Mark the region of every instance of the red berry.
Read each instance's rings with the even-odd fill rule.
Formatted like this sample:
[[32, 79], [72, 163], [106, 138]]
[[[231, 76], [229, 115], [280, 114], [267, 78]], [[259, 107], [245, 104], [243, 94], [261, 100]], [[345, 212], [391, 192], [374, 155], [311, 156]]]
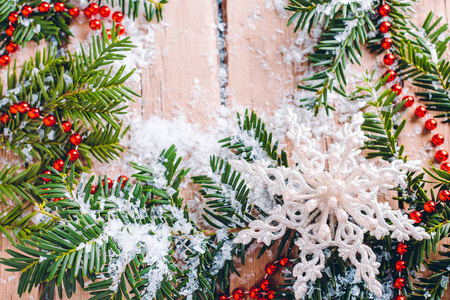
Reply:
[[121, 24], [116, 24], [116, 32], [118, 29], [118, 35], [121, 35], [125, 33], [125, 27]]
[[420, 223], [422, 220], [422, 214], [418, 211], [414, 211], [410, 213], [410, 218], [416, 223]]
[[70, 140], [71, 143], [76, 146], [80, 144], [81, 142], [81, 136], [77, 133], [75, 133], [71, 135]]
[[14, 42], [10, 42], [6, 47], [6, 49], [9, 53], [13, 53], [17, 51], [18, 49], [18, 45], [13, 43]]
[[289, 258], [285, 257], [283, 257], [279, 259], [279, 264], [284, 267], [289, 266], [290, 263]]
[[53, 126], [56, 122], [56, 120], [54, 116], [52, 115], [47, 115], [44, 119], [43, 121], [45, 125], [49, 127]]
[[75, 149], [71, 149], [72, 150], [69, 150], [68, 154], [70, 162], [71, 161], [76, 161], [79, 157], [79, 151]]
[[24, 5], [21, 11], [22, 15], [25, 17], [30, 17], [33, 12], [33, 8], [29, 5]]
[[87, 8], [83, 10], [83, 14], [84, 13], [86, 17], [91, 17], [92, 15], [92, 14]]
[[274, 299], [275, 297], [275, 291], [271, 290], [272, 291], [268, 291], [267, 294], [267, 299]]
[[[50, 175], [53, 173], [49, 170], [44, 171], [42, 174], [45, 174]], [[45, 181], [43, 182], [49, 182], [52, 180], [49, 178], [41, 178]]]
[[391, 82], [395, 80], [396, 76], [396, 72], [393, 70], [388, 70], [384, 73], [384, 77], [385, 77], [389, 75], [388, 79], [387, 77], [387, 82]]
[[448, 190], [441, 190], [438, 195], [438, 199], [443, 202], [448, 202], [450, 199], [450, 191]]
[[67, 198], [54, 198], [54, 202], [60, 201], [65, 199]]
[[442, 162], [448, 160], [449, 155], [447, 151], [445, 150], [438, 150], [435, 155], [435, 158], [440, 162]]
[[57, 159], [59, 160], [55, 161], [56, 162], [52, 164], [54, 165], [52, 165], [54, 169], [56, 169], [58, 171], [62, 171], [65, 163], [62, 159]]
[[[113, 185], [113, 183], [112, 179], [108, 178], [107, 179], [108, 188], [111, 189]], [[104, 186], [105, 185], [104, 178], [102, 181], [102, 185]]]
[[397, 246], [396, 250], [398, 254], [403, 255], [407, 253], [407, 247], [408, 247], [407, 245], [403, 243], [399, 243]]
[[69, 121], [65, 121], [61, 123], [62, 128], [64, 132], [70, 132], [72, 127], [71, 123]]
[[18, 13], [16, 12], [11, 12], [8, 17], [9, 21], [13, 24], [17, 22], [18, 18]]
[[11, 105], [9, 111], [10, 109], [11, 114], [15, 115], [17, 113], [18, 109], [18, 104], [14, 103], [16, 104]]
[[392, 54], [386, 54], [383, 59], [383, 61], [386, 65], [391, 66], [393, 63], [394, 65], [395, 60], [396, 60], [394, 55]]
[[402, 270], [406, 269], [406, 262], [401, 260], [400, 260], [396, 263], [395, 268], [398, 272], [402, 272]]
[[414, 98], [411, 96], [407, 96], [403, 97], [402, 101], [403, 101], [407, 100], [406, 101], [404, 105], [406, 107], [411, 107], [414, 103]]
[[261, 294], [261, 289], [257, 287], [253, 286], [255, 287], [251, 287], [249, 291], [249, 294], [251, 298], [255, 299], [259, 298], [259, 297]]
[[444, 142], [444, 136], [441, 134], [435, 134], [432, 138], [432, 142], [435, 146], [439, 146], [443, 144]]
[[275, 274], [277, 271], [278, 267], [273, 263], [270, 263], [266, 265], [265, 268], [266, 273], [270, 276]]
[[384, 33], [390, 32], [388, 31], [390, 30], [392, 25], [391, 24], [390, 22], [386, 21], [385, 21], [380, 24], [380, 31]]
[[90, 5], [85, 9], [87, 10], [92, 14], [90, 15], [94, 15], [98, 13], [100, 9], [99, 5], [95, 3], [90, 3]]
[[19, 112], [20, 113], [24, 113], [28, 112], [28, 111], [30, 108], [28, 104], [29, 103], [24, 102], [20, 102], [17, 108], [17, 109]]
[[418, 106], [415, 110], [415, 115], [419, 118], [421, 118], [425, 116], [427, 112], [427, 110], [425, 106]]
[[436, 129], [437, 125], [437, 121], [434, 119], [428, 119], [425, 123], [425, 127], [429, 130], [431, 131], [432, 130]]
[[9, 122], [10, 118], [10, 117], [7, 113], [3, 113], [0, 117], [0, 121], [5, 124]]
[[245, 297], [245, 293], [243, 289], [242, 288], [239, 288], [235, 289], [232, 293], [233, 298], [236, 300], [241, 300]]
[[65, 4], [61, 2], [57, 2], [54, 4], [54, 8], [56, 12], [64, 12], [65, 8]]
[[0, 58], [0, 65], [5, 66], [7, 66], [10, 62], [11, 60], [9, 56], [5, 54], [6, 55], [1, 55]]
[[435, 211], [436, 209], [436, 203], [432, 201], [429, 201], [424, 204], [424, 210], [427, 212], [431, 213]]
[[40, 114], [40, 112], [38, 108], [31, 108], [28, 110], [28, 114], [29, 118], [34, 119], [35, 119], [39, 118]]
[[121, 179], [122, 179], [122, 183], [121, 187], [123, 188], [127, 182], [128, 181], [128, 177], [124, 175], [122, 175], [118, 177], [117, 181], [119, 184]]
[[405, 279], [401, 278], [397, 278], [394, 283], [394, 287], [398, 289], [402, 289], [405, 285]]
[[401, 94], [402, 90], [402, 86], [398, 84], [394, 84], [391, 88], [391, 91], [397, 93], [397, 95]]
[[117, 12], [119, 11], [115, 12], [112, 14], [112, 18], [116, 23], [120, 23], [124, 18], [124, 16], [122, 12]]
[[91, 192], [91, 194], [95, 194], [98, 188], [98, 186], [96, 185], [92, 185], [91, 188], [90, 194]]
[[394, 300], [406, 300], [408, 299], [404, 296], [402, 295], [400, 295]]
[[50, 8], [51, 8], [49, 3], [45, 2], [41, 2], [41, 3], [38, 7], [39, 12], [44, 13], [45, 13], [49, 12]]
[[387, 50], [387, 49], [391, 48], [393, 44], [393, 40], [390, 38], [384, 38], [381, 43], [381, 46], [382, 48]]
[[383, 4], [385, 5], [381, 5], [379, 9], [379, 12], [381, 16], [385, 16], [389, 15], [391, 8], [388, 4]]
[[110, 8], [107, 6], [102, 6], [99, 11], [99, 12], [101, 16], [106, 18], [106, 17], [110, 16], [111, 12]]
[[449, 173], [450, 173], [450, 163], [446, 162], [445, 162], [441, 164], [440, 169]]
[[9, 36], [11, 37], [12, 36], [15, 29], [13, 26], [11, 26], [7, 29], [6, 29], [5, 33]]
[[97, 19], [92, 19], [89, 23], [90, 28], [93, 30], [97, 30], [101, 28], [101, 22]]
[[223, 295], [219, 297], [218, 300], [227, 300], [230, 298], [226, 295]]
[[268, 291], [270, 289], [270, 285], [271, 285], [269, 280], [266, 279], [262, 279], [259, 283], [260, 288], [264, 291]]
[[109, 39], [111, 39], [111, 30], [109, 29], [106, 30], [108, 38]]
[[74, 18], [78, 17], [80, 13], [80, 11], [78, 7], [74, 7], [70, 9], [69, 10], [68, 12], [71, 17]]

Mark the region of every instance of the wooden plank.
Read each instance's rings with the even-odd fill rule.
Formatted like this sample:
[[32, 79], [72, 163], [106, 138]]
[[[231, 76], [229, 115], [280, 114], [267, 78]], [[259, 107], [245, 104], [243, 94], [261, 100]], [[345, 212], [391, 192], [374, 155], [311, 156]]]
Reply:
[[151, 67], [142, 71], [142, 91], [143, 113], [144, 117], [155, 114], [170, 118], [181, 113], [185, 114], [188, 120], [205, 125], [212, 122], [211, 112], [220, 107], [219, 65], [218, 46], [216, 23], [218, 14], [216, 2], [211, 0], [199, 0], [193, 5], [188, 1], [180, 1], [169, 4], [164, 12], [164, 21], [168, 24], [155, 27], [155, 40], [156, 54]]
[[290, 45], [295, 39], [292, 27], [286, 28], [287, 18], [281, 17], [279, 12], [272, 6], [271, 1], [251, 0], [244, 1], [234, 0], [224, 0], [224, 8], [225, 18], [228, 26], [227, 49], [228, 53], [229, 87], [229, 94], [228, 105], [232, 107], [234, 103], [250, 109], [258, 108], [262, 111], [271, 112], [276, 106], [277, 100], [281, 98], [285, 91], [295, 91], [297, 83], [294, 79], [296, 74], [292, 65], [286, 65], [283, 61], [284, 57], [280, 50], [282, 46]]

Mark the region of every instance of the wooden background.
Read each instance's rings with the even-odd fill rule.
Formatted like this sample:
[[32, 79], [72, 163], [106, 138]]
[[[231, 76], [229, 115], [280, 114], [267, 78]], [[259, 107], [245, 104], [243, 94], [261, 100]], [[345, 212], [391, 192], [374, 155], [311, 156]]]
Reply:
[[[168, 26], [163, 26], [161, 30], [155, 30], [155, 49], [157, 53], [150, 67], [139, 70], [142, 86], [136, 86], [136, 91], [142, 93], [142, 99], [130, 107], [144, 118], [154, 114], [169, 118], [173, 117], [181, 109], [189, 116], [191, 121], [207, 126], [216, 122], [208, 114], [222, 105], [237, 105], [270, 113], [277, 107], [282, 92], [295, 92], [297, 71], [302, 69], [284, 63], [280, 47], [288, 47], [297, 39], [292, 27], [286, 29], [287, 15], [283, 16], [275, 8], [272, 0], [223, 0], [221, 6], [214, 0], [197, 0], [193, 1], [171, 0], [164, 13], [164, 19]], [[430, 141], [432, 134], [425, 132], [416, 137], [417, 128], [423, 128], [423, 120], [417, 120], [411, 108], [406, 117], [412, 121], [408, 125], [402, 138], [410, 157], [422, 158], [425, 166], [435, 151], [427, 152], [424, 156], [423, 147]], [[223, 21], [226, 28], [227, 38], [224, 51], [228, 54], [224, 62], [228, 69], [228, 96], [222, 104], [219, 78], [220, 58], [217, 23], [219, 19], [219, 10], [223, 15]], [[249, 260], [242, 272], [246, 284], [233, 278], [233, 283], [248, 289], [264, 276], [264, 266], [271, 258], [265, 257], [261, 260]], [[444, 21], [448, 23], [450, 14], [446, 0], [421, 0], [417, 7], [417, 24], [421, 24], [430, 10], [444, 17]], [[19, 275], [5, 272], [4, 267], [0, 265], [0, 300], [20, 299], [16, 292]], [[193, 109], [190, 104], [194, 79], [201, 84], [203, 95], [201, 105]], [[37, 46], [30, 44], [16, 55], [19, 62], [33, 55]], [[84, 26], [78, 26], [77, 39], [82, 40], [89, 32], [87, 19]], [[364, 59], [364, 68], [373, 68], [376, 58], [367, 55]], [[4, 250], [11, 246], [6, 239], [2, 238], [0, 246], [1, 256], [7, 255]], [[437, 131], [448, 137], [449, 125], [440, 124]], [[21, 299], [38, 299], [38, 291], [34, 290], [30, 295], [24, 295]], [[11, 154], [0, 152], [2, 160], [14, 160]], [[72, 299], [88, 299], [88, 293], [80, 293]], [[450, 149], [449, 138], [444, 145], [446, 149]]]

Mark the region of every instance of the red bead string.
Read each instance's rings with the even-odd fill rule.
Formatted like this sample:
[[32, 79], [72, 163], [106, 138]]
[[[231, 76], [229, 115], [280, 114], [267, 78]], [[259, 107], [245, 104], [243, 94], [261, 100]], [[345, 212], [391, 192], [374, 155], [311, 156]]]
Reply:
[[79, 13], [79, 9], [75, 7], [68, 9], [63, 2], [57, 2], [52, 4], [45, 2], [41, 2], [37, 7], [33, 7], [29, 5], [23, 5], [20, 11], [14, 11], [9, 14], [8, 18], [9, 22], [9, 26], [4, 32], [8, 37], [5, 43], [7, 44], [4, 52], [0, 56], [0, 66], [7, 66], [11, 61], [10, 54], [15, 53], [19, 49], [18, 45], [12, 42], [12, 36], [19, 18], [30, 18], [34, 14], [46, 14], [52, 9], [57, 13], [62, 13], [67, 11], [72, 18], [78, 17]]
[[[27, 114], [30, 119], [42, 119], [44, 125], [48, 127], [53, 127], [56, 123], [56, 118], [52, 114], [48, 114], [46, 117], [42, 117], [40, 112], [38, 108], [34, 107], [30, 107], [28, 103], [24, 102], [19, 102], [21, 103], [16, 103], [10, 106], [9, 110], [12, 116], [16, 116], [18, 113], [23, 114]], [[72, 125], [70, 121], [62, 121], [61, 126], [62, 130], [66, 133], [70, 132], [72, 133], [69, 139], [70, 143], [74, 146], [74, 149], [69, 150], [67, 154], [70, 162], [73, 162], [79, 159], [80, 154], [78, 150], [78, 147], [82, 141], [81, 135], [76, 132], [72, 129]], [[57, 159], [52, 165], [53, 168], [59, 171], [62, 171], [65, 163], [64, 159]], [[0, 124], [6, 124], [11, 121], [11, 116], [7, 113], [3, 113], [0, 117]], [[122, 188], [129, 178], [123, 175], [119, 177], [118, 182], [122, 179]], [[113, 184], [112, 180], [108, 179], [108, 185], [110, 189]], [[91, 193], [96, 193], [97, 187], [92, 186]], [[47, 170], [43, 174], [51, 175], [51, 171]], [[50, 182], [50, 179], [46, 178], [43, 178], [44, 182]], [[59, 198], [54, 198], [55, 201], [62, 200]]]
[[402, 276], [404, 272], [406, 272], [407, 265], [405, 261], [403, 259], [403, 255], [407, 253], [407, 245], [403, 243], [399, 243], [396, 248], [396, 250], [399, 255], [399, 260], [395, 263], [395, 268], [398, 273], [398, 277], [395, 279], [394, 284], [394, 288], [398, 290], [398, 294], [395, 300], [406, 300], [406, 298], [401, 292], [406, 283], [406, 281]]
[[218, 298], [220, 300], [229, 300], [227, 299], [242, 300], [247, 295], [252, 299], [262, 300], [275, 299], [275, 290], [271, 289], [272, 283], [268, 279], [269, 276], [275, 275], [278, 270], [279, 266], [283, 267], [287, 267], [290, 265], [290, 261], [288, 257], [283, 257], [278, 260], [265, 266], [265, 271], [266, 273], [263, 279], [256, 285], [252, 287], [247, 291], [242, 288], [237, 288], [232, 292], [230, 296], [226, 295], [223, 295]]
[[[96, 3], [90, 3], [83, 11], [85, 16], [91, 19], [89, 25], [92, 30], [97, 30], [101, 29], [101, 21], [95, 17], [98, 13], [101, 17], [106, 18], [111, 15], [112, 20], [116, 22], [116, 29], [119, 35], [123, 35], [125, 32], [125, 27], [121, 23], [124, 18], [124, 13], [117, 11], [111, 14], [111, 9], [106, 5], [101, 7]], [[107, 28], [107, 33], [109, 38], [111, 38], [111, 30]]]

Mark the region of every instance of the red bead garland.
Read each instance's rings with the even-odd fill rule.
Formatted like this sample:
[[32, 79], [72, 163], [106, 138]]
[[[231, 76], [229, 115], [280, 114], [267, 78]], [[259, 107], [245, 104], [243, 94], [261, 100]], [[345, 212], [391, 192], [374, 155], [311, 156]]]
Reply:
[[1, 55], [0, 58], [0, 65], [5, 66], [7, 66], [10, 62], [10, 57], [7, 55]]
[[448, 160], [449, 155], [447, 151], [445, 150], [438, 150], [435, 155], [435, 158], [440, 162], [442, 162]]
[[429, 119], [425, 122], [425, 126], [429, 131], [433, 130], [437, 128], [437, 121], [434, 119]]
[[417, 224], [421, 222], [422, 220], [422, 214], [418, 211], [414, 211], [410, 213], [410, 218]]
[[440, 169], [449, 173], [450, 173], [450, 163], [446, 162], [445, 162], [441, 164]]
[[397, 95], [401, 94], [402, 90], [402, 86], [398, 84], [394, 84], [391, 88], [391, 91], [397, 93]]
[[389, 32], [392, 26], [390, 22], [386, 21], [385, 21], [380, 24], [380, 31], [384, 33], [385, 33]]
[[435, 146], [439, 146], [443, 144], [444, 142], [444, 136], [440, 134], [435, 134], [432, 138], [432, 142]]
[[56, 121], [55, 117], [52, 115], [47, 115], [44, 119], [43, 121], [46, 126], [51, 127], [54, 125], [55, 125]]
[[425, 106], [418, 106], [415, 110], [415, 115], [419, 118], [421, 118], [425, 116], [427, 112], [427, 110]]
[[381, 47], [386, 50], [390, 49], [391, 48], [393, 44], [393, 40], [390, 38], [384, 38], [381, 43]]
[[34, 119], [36, 119], [40, 117], [40, 113], [38, 108], [30, 108], [27, 113], [28, 113], [29, 118]]
[[29, 5], [24, 5], [21, 11], [21, 12], [23, 16], [28, 18], [29, 17], [30, 17], [33, 12], [33, 8]]
[[403, 255], [407, 253], [407, 249], [408, 247], [407, 245], [403, 243], [399, 243], [396, 248], [396, 250], [399, 255]]
[[13, 24], [17, 22], [18, 18], [18, 13], [16, 12], [11, 12], [8, 17], [9, 22]]
[[123, 22], [122, 21], [124, 18], [124, 16], [122, 12], [114, 12], [112, 15], [112, 19], [117, 23]]
[[260, 297], [261, 293], [261, 289], [257, 287], [253, 286], [255, 287], [250, 288], [249, 293], [250, 297], [254, 299], [256, 299]]
[[71, 123], [67, 121], [65, 121], [61, 123], [62, 128], [64, 132], [70, 132], [72, 127]]
[[74, 7], [70, 9], [69, 10], [68, 12], [70, 16], [74, 18], [79, 16], [80, 12], [79, 8], [78, 7]]
[[396, 263], [395, 268], [398, 272], [402, 272], [405, 268], [406, 270], [406, 262], [401, 260], [400, 260]]
[[270, 263], [266, 265], [265, 268], [266, 273], [270, 276], [274, 275], [277, 271], [278, 267], [274, 263]]
[[61, 2], [57, 2], [54, 4], [54, 8], [56, 12], [64, 12], [65, 8], [65, 4]]
[[233, 298], [236, 300], [242, 300], [244, 298], [245, 294], [244, 290], [242, 288], [239, 288], [235, 289], [232, 293]]
[[90, 28], [93, 30], [97, 30], [101, 28], [101, 22], [97, 19], [92, 19], [89, 23]]
[[414, 103], [414, 98], [411, 96], [407, 96], [403, 97], [402, 101], [403, 101], [407, 100], [406, 101], [404, 105], [406, 107], [411, 107]]
[[81, 136], [77, 133], [75, 133], [71, 135], [70, 140], [70, 141], [73, 145], [78, 146], [81, 142]]
[[405, 286], [406, 282], [404, 278], [397, 278], [394, 283], [394, 287], [398, 289], [402, 289]]
[[42, 2], [38, 7], [38, 11], [41, 13], [45, 13], [49, 12], [51, 7], [49, 3], [45, 2]]
[[390, 66], [394, 64], [395, 60], [396, 60], [394, 55], [389, 53], [384, 56], [383, 61], [386, 65]]
[[6, 124], [7, 123], [10, 121], [10, 118], [8, 114], [4, 113], [0, 116], [0, 120], [1, 122]]
[[72, 161], [76, 161], [79, 157], [79, 151], [75, 149], [70, 149], [68, 153], [69, 161], [74, 162]]
[[111, 13], [111, 11], [109, 7], [107, 6], [102, 6], [99, 11], [99, 12], [101, 16], [106, 18], [107, 16], [108, 18]]
[[383, 4], [385, 5], [381, 5], [379, 9], [379, 14], [382, 16], [388, 16], [390, 12], [391, 8], [388, 4]]
[[395, 80], [396, 76], [396, 72], [393, 70], [388, 70], [384, 73], [384, 77], [389, 76], [387, 79], [388, 82], [391, 82]]
[[24, 102], [20, 102], [17, 108], [18, 112], [23, 114], [24, 113], [28, 112], [29, 108], [30, 110], [28, 103]]
[[443, 202], [448, 202], [450, 199], [450, 191], [448, 190], [441, 190], [438, 195], [438, 199]]
[[65, 163], [62, 159], [60, 159], [56, 160], [53, 164], [52, 167], [58, 171], [62, 171]]
[[429, 213], [431, 213], [435, 211], [436, 211], [436, 203], [432, 201], [429, 201], [424, 204], [424, 210]]

